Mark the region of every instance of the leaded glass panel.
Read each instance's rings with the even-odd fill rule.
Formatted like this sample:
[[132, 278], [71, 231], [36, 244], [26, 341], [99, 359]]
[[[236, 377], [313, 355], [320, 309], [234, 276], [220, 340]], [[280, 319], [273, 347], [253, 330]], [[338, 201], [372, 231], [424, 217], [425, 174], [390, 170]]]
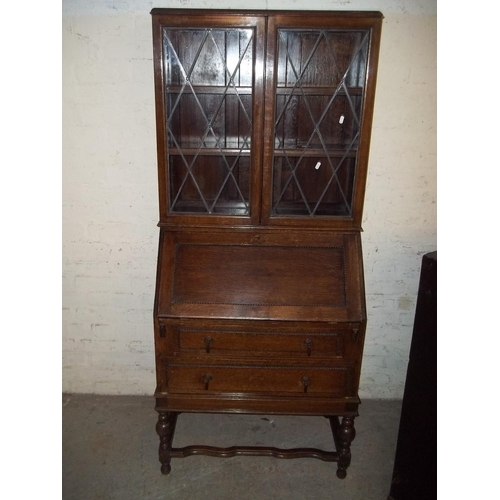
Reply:
[[170, 212], [207, 214], [250, 215], [250, 152], [252, 128], [252, 102], [254, 34], [253, 29], [205, 29], [165, 28], [163, 33], [165, 89], [165, 97], [167, 112], [168, 167]]
[[277, 68], [273, 174], [272, 215], [350, 216], [352, 212], [353, 193], [363, 96], [366, 75], [369, 35], [368, 31], [308, 30], [280, 29], [278, 33], [278, 63]]

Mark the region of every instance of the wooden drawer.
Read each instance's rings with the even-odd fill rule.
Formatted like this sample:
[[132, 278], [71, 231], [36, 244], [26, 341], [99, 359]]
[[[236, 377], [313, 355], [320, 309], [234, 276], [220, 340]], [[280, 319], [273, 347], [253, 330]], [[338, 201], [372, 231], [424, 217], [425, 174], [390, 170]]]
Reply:
[[352, 361], [358, 358], [361, 345], [360, 338], [364, 330], [360, 324], [352, 324], [336, 326], [318, 323], [312, 325], [303, 323], [292, 325], [282, 323], [259, 325], [252, 322], [244, 324], [213, 323], [205, 326], [194, 322], [172, 323], [160, 327], [160, 338], [157, 346], [163, 353], [170, 356], [185, 355], [203, 356], [208, 359], [214, 356], [245, 357], [259, 357], [282, 358], [283, 355], [305, 360], [322, 359], [341, 359]]
[[276, 333], [253, 331], [221, 331], [182, 329], [177, 329], [174, 345], [174, 353], [183, 353], [192, 352], [219, 355], [231, 355], [239, 352], [248, 355], [260, 355], [264, 352], [268, 354], [277, 353], [275, 354], [291, 353], [305, 358], [323, 356], [338, 358], [344, 357], [344, 332], [320, 332], [316, 333], [296, 332], [280, 332]]
[[353, 368], [344, 366], [342, 367], [272, 366], [268, 364], [260, 366], [254, 365], [213, 365], [168, 363], [167, 369], [168, 393], [195, 393], [212, 394], [216, 393], [249, 394], [273, 393], [271, 395], [295, 395], [303, 397], [325, 396], [332, 397], [345, 397], [352, 396]]

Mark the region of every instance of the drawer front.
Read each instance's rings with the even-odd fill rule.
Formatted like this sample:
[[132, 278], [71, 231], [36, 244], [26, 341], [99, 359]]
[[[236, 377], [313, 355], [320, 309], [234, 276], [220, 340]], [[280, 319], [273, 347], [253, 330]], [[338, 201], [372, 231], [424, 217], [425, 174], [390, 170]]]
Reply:
[[288, 395], [292, 394], [303, 397], [309, 397], [317, 395], [332, 397], [345, 397], [352, 396], [353, 389], [352, 384], [353, 369], [349, 367], [299, 367], [241, 365], [237, 366], [169, 363], [167, 368], [169, 393], [186, 393], [209, 394], [213, 393], [254, 394], [271, 393], [275, 395]]
[[174, 328], [172, 345], [173, 349], [172, 354], [230, 355], [260, 356], [264, 353], [269, 356], [280, 356], [287, 353], [299, 358], [319, 358], [323, 357], [340, 359], [344, 358], [351, 359], [354, 355], [354, 347], [350, 330], [329, 332], [290, 332], [228, 331]]

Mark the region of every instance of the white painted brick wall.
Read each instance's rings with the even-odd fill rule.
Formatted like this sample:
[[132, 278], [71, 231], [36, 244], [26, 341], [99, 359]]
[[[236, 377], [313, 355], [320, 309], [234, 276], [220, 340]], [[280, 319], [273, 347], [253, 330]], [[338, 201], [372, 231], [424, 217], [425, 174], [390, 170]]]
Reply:
[[[112, 394], [152, 394], [155, 384], [152, 317], [158, 236], [156, 224], [158, 216], [151, 27], [149, 11], [154, 7], [248, 8], [248, 1], [184, 0], [142, 1], [136, 0], [64, 0], [63, 25], [63, 389], [67, 391]], [[306, 0], [256, 0], [251, 8], [381, 10], [385, 16], [383, 30], [365, 210], [363, 240], [368, 316], [368, 325], [360, 397], [401, 398], [403, 393], [422, 254], [436, 249], [436, 23], [435, 2], [431, 0]]]

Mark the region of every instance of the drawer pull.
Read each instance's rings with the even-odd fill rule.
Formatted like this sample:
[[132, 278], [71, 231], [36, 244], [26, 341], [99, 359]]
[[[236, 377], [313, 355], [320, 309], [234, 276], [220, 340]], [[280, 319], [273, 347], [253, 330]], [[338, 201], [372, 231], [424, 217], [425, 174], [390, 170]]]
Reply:
[[212, 376], [210, 374], [206, 374], [203, 378], [203, 382], [205, 383], [205, 390], [208, 390], [209, 386], [209, 382], [212, 380]]
[[211, 352], [210, 351], [210, 347], [212, 342], [213, 342], [213, 338], [209, 336], [208, 336], [204, 338], [205, 348], [207, 353]]
[[304, 393], [307, 393], [308, 386], [310, 385], [310, 379], [308, 377], [304, 376], [301, 381], [303, 385], [304, 389]]
[[310, 339], [306, 339], [304, 342], [305, 347], [306, 345], [307, 351], [307, 355], [310, 356], [311, 354], [311, 350], [313, 345], [313, 341]]

